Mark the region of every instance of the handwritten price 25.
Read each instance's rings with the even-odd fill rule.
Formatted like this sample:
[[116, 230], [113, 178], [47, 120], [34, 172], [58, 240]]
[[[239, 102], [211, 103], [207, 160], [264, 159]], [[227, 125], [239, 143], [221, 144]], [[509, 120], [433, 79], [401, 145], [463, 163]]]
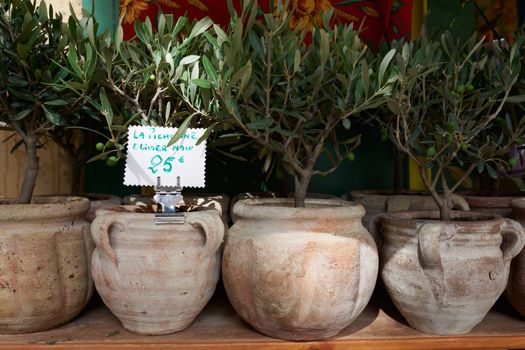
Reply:
[[[164, 159], [161, 156], [157, 155], [153, 157], [152, 158], [150, 162], [151, 166], [147, 168], [154, 174], [155, 174], [160, 170], [161, 170], [166, 173], [170, 173], [173, 169], [173, 165], [172, 162], [178, 162], [181, 164], [185, 163], [184, 162], [184, 156], [179, 157], [177, 161], [175, 157], [171, 156]], [[161, 169], [158, 168], [161, 167]]]

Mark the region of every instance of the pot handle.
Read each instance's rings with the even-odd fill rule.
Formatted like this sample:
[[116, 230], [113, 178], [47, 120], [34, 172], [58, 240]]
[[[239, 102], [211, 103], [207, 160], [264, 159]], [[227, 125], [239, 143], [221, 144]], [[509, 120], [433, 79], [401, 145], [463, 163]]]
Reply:
[[506, 261], [510, 261], [517, 255], [521, 252], [525, 243], [525, 232], [521, 224], [511, 219], [505, 218], [502, 229], [502, 233], [503, 239], [501, 247], [503, 254], [503, 259]]
[[203, 230], [206, 238], [204, 249], [204, 254], [208, 256], [214, 255], [217, 251], [222, 243], [224, 236], [225, 226], [218, 212], [219, 211], [209, 211], [207, 212], [198, 212], [199, 215], [191, 218], [187, 221], [195, 228], [199, 227]]
[[463, 211], [470, 211], [470, 207], [467, 201], [462, 197], [456, 194], [452, 194], [451, 198], [454, 205], [454, 208]]
[[438, 301], [443, 300], [445, 292], [444, 285], [444, 275], [440, 252], [440, 239], [442, 227], [438, 224], [425, 224], [418, 229], [418, 256], [420, 265], [422, 268], [432, 287], [432, 290], [434, 295]]
[[117, 264], [117, 258], [115, 252], [111, 246], [109, 238], [109, 231], [112, 225], [117, 224], [121, 225], [126, 226], [126, 224], [122, 219], [122, 214], [105, 214], [97, 216], [91, 225], [91, 231], [92, 237], [97, 249], [98, 249], [108, 258], [114, 263]]

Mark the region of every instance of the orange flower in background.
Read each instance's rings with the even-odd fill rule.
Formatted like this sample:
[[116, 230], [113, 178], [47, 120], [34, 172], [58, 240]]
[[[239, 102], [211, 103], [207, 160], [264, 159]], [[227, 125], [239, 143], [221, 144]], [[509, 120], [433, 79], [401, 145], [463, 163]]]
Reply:
[[208, 7], [205, 4], [199, 0], [186, 0], [187, 3], [197, 8], [202, 11], [209, 11]]
[[141, 13], [147, 9], [149, 5], [149, 0], [120, 0], [120, 17], [123, 18], [124, 23], [130, 24], [134, 22], [139, 18]]
[[[171, 8], [178, 8], [179, 6], [175, 1], [169, 0], [157, 0], [158, 3], [162, 4]], [[156, 1], [151, 1], [154, 2]]]
[[310, 29], [321, 24], [321, 13], [332, 8], [332, 3], [328, 0], [292, 0], [288, 6], [287, 12], [292, 15], [290, 22], [290, 27], [293, 29], [297, 28], [300, 29]]
[[[156, 4], [163, 5], [172, 9], [176, 9], [184, 5], [179, 5], [176, 1], [172, 0], [120, 0], [120, 17], [123, 18], [123, 22], [127, 24], [132, 24], [138, 19], [139, 19], [142, 13], [148, 10], [150, 4]], [[209, 11], [208, 7], [200, 0], [186, 0], [181, 2], [183, 2], [198, 9], [202, 11]]]
[[380, 14], [375, 10], [367, 6], [361, 6], [361, 11], [367, 15], [375, 18], [379, 18]]

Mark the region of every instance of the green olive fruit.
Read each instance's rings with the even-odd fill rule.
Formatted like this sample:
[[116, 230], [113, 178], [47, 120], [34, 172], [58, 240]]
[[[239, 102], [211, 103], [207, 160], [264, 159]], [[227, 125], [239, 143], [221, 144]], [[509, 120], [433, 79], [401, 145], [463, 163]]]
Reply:
[[349, 161], [353, 162], [354, 160], [355, 162], [356, 156], [353, 152], [352, 152], [350, 152], [347, 157]]
[[515, 158], [511, 158], [508, 160], [508, 164], [512, 167], [516, 166], [517, 162], [517, 159]]
[[156, 78], [157, 77], [153, 74], [152, 73], [149, 77], [150, 80], [155, 80]]
[[446, 138], [446, 140], [448, 143], [452, 143], [450, 142], [454, 141], [454, 137], [452, 135], [448, 134]]
[[428, 157], [432, 157], [437, 154], [436, 150], [434, 146], [431, 146], [426, 149], [426, 154]]
[[111, 156], [107, 158], [106, 163], [107, 166], [112, 167], [117, 165], [119, 160], [116, 156]]
[[461, 150], [466, 151], [468, 150], [468, 145], [464, 143], [462, 143], [461, 146]]
[[455, 122], [448, 122], [447, 125], [447, 129], [449, 132], [453, 132], [457, 130], [457, 126]]
[[470, 83], [466, 85], [466, 91], [470, 92], [474, 90], [474, 85]]
[[463, 94], [465, 90], [465, 85], [463, 84], [458, 84], [455, 90], [457, 94]]
[[104, 149], [104, 144], [102, 142], [98, 142], [100, 143], [97, 143], [95, 147], [97, 151], [98, 151], [102, 152]]

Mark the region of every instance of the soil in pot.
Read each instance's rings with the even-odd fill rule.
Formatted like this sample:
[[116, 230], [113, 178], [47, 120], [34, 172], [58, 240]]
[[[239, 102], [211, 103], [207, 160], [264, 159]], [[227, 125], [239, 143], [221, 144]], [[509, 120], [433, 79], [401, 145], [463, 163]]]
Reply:
[[90, 236], [89, 223], [84, 219], [90, 205], [86, 198], [72, 197], [34, 197], [32, 204], [11, 204], [15, 201], [0, 200], [0, 276], [0, 334], [35, 332], [55, 328], [71, 320], [82, 310], [92, 296], [93, 284], [91, 277], [91, 257], [94, 247]]
[[227, 294], [237, 313], [255, 329], [268, 336], [290, 340], [314, 340], [334, 336], [354, 321], [366, 306], [372, 294], [377, 277], [378, 259], [375, 243], [360, 221], [365, 211], [362, 206], [339, 200], [307, 199], [305, 208], [293, 208], [293, 199], [278, 199], [249, 199], [238, 201], [233, 210], [238, 219], [230, 229], [225, 245], [223, 260], [223, 279]]
[[453, 212], [453, 221], [446, 222], [437, 220], [440, 212], [406, 212], [383, 214], [376, 218], [377, 224], [372, 227], [379, 227], [383, 243], [380, 253], [381, 261], [380, 273], [387, 291], [394, 303], [411, 327], [426, 333], [442, 335], [462, 334], [468, 332], [482, 320], [504, 290], [507, 283], [511, 259], [521, 250], [525, 241], [525, 233], [522, 227], [515, 221], [488, 214], [461, 212]]
[[[229, 196], [221, 194], [201, 193], [183, 193], [184, 201], [184, 206], [189, 207], [188, 211], [197, 210], [201, 210], [197, 208], [201, 208], [214, 209], [219, 211], [226, 228], [229, 227], [230, 214], [229, 210], [230, 200]], [[143, 206], [154, 205], [155, 203], [153, 196], [129, 195], [123, 198], [123, 205], [136, 205]]]
[[92, 262], [93, 276], [97, 290], [104, 302], [125, 328], [135, 333], [151, 335], [168, 334], [186, 329], [209, 301], [216, 287], [220, 270], [220, 248], [224, 234], [224, 224], [217, 210], [208, 210], [185, 213], [185, 223], [178, 225], [155, 225], [154, 220], [155, 213], [146, 213], [138, 206], [122, 207], [99, 210], [92, 226], [92, 233], [96, 246]]

